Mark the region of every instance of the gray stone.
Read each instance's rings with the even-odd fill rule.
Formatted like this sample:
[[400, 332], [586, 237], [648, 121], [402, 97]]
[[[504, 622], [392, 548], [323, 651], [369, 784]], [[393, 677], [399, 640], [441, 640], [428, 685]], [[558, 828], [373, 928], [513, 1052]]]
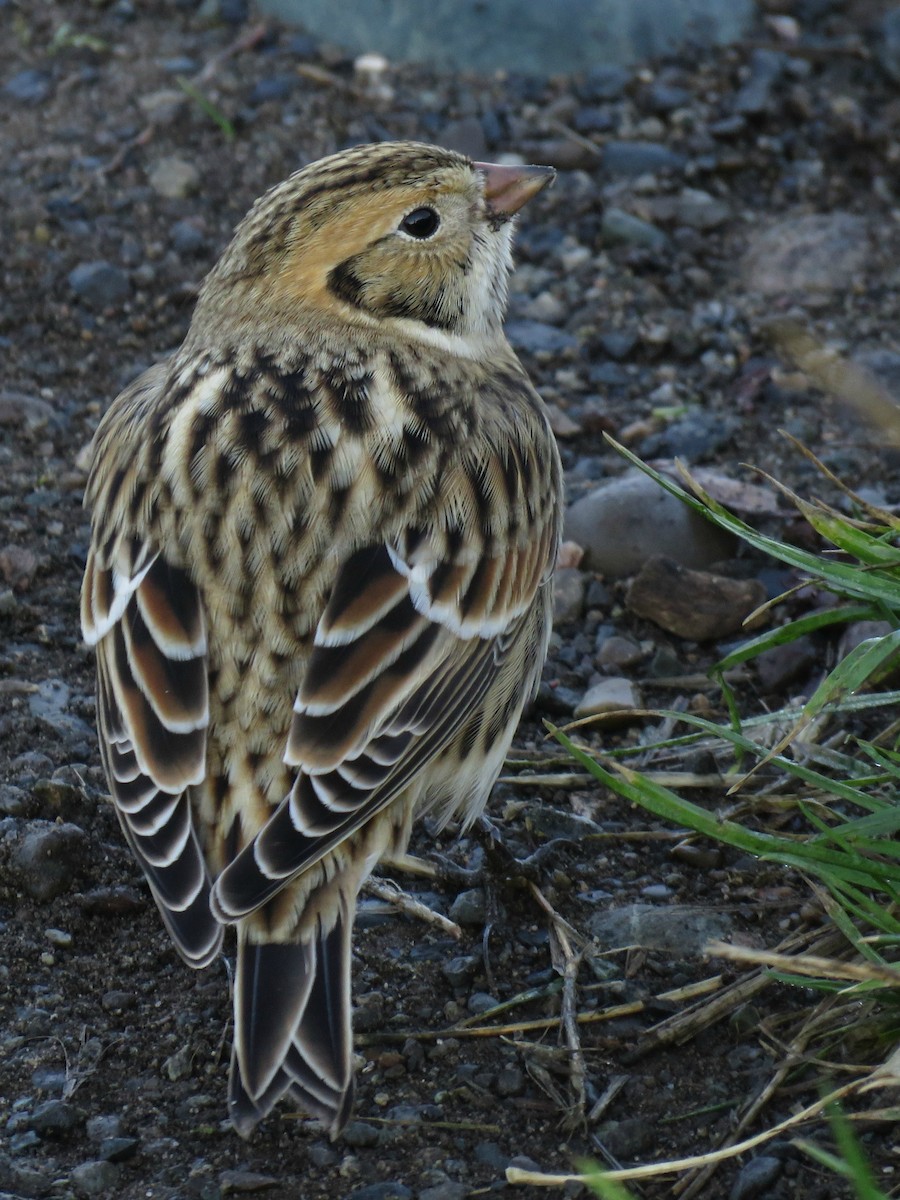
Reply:
[[497, 998], [488, 993], [480, 992], [473, 992], [469, 998], [467, 1005], [469, 1012], [477, 1015], [488, 1011], [496, 1007], [499, 1002]]
[[678, 905], [660, 906], [641, 904], [630, 904], [621, 907], [592, 914], [587, 921], [589, 931], [605, 949], [632, 946], [664, 951], [681, 957], [700, 956], [709, 941], [726, 937], [732, 929], [731, 918], [723, 911], [712, 912], [704, 908]]
[[483, 925], [486, 914], [486, 899], [483, 889], [477, 888], [460, 892], [455, 899], [449, 911], [449, 916], [452, 921], [464, 925]]
[[46, 72], [38, 69], [30, 68], [14, 74], [6, 83], [3, 88], [3, 93], [12, 99], [24, 104], [40, 104], [49, 96], [51, 88], [51, 76]]
[[79, 1197], [93, 1197], [111, 1189], [117, 1184], [120, 1174], [119, 1168], [112, 1163], [104, 1160], [91, 1160], [75, 1167], [70, 1174], [70, 1182]]
[[26, 393], [9, 390], [0, 392], [0, 427], [21, 428], [33, 433], [44, 429], [47, 425], [56, 423], [56, 415], [52, 406], [44, 400]]
[[104, 1160], [115, 1163], [126, 1161], [135, 1156], [140, 1145], [139, 1139], [135, 1137], [118, 1136], [105, 1138], [99, 1143], [99, 1154]]
[[619, 99], [623, 94], [631, 79], [631, 73], [623, 67], [611, 64], [594, 67], [588, 71], [579, 89], [579, 93], [584, 99], [592, 101], [606, 101]]
[[356, 1148], [373, 1147], [379, 1144], [381, 1135], [380, 1130], [375, 1126], [365, 1122], [356, 1120], [347, 1125], [343, 1133], [343, 1140], [345, 1145]]
[[652, 555], [664, 553], [686, 566], [700, 567], [731, 557], [735, 547], [735, 539], [709, 522], [639, 470], [627, 472], [585, 496], [568, 509], [565, 518], [565, 538], [575, 542], [585, 550], [583, 565], [612, 579], [634, 574]]
[[810, 637], [803, 636], [788, 643], [773, 647], [756, 656], [753, 661], [762, 690], [767, 693], [780, 695], [792, 684], [807, 677], [814, 667], [821, 663], [821, 652], [815, 645]]
[[11, 865], [18, 874], [23, 888], [28, 895], [41, 902], [49, 901], [67, 890], [75, 876], [84, 867], [88, 839], [83, 830], [70, 823], [59, 824], [34, 820], [11, 856]]
[[603, 150], [602, 166], [605, 171], [611, 175], [628, 177], [683, 169], [686, 159], [663, 144], [649, 141], [623, 141], [613, 140], [607, 142]]
[[626, 604], [630, 611], [683, 638], [700, 642], [718, 639], [741, 630], [745, 619], [766, 600], [766, 588], [757, 580], [740, 580], [705, 572], [689, 570], [666, 556], [658, 555], [648, 560], [632, 581], [626, 595]]
[[[669, 54], [688, 41], [692, 45], [726, 43], [744, 35], [754, 18], [754, 0], [593, 0], [588, 4], [580, 0], [491, 0], [490, 4], [452, 0], [389, 0], [377, 5], [368, 0], [344, 0], [338, 32], [333, 0], [260, 0], [258, 7], [265, 13], [299, 23], [314, 36], [338, 41], [353, 54], [375, 51], [395, 60], [430, 62], [468, 70], [493, 71], [500, 68], [536, 75], [592, 70], [607, 64], [626, 63]], [[628, 81], [628, 75], [589, 85], [584, 90], [588, 98], [617, 98]]]
[[772, 1155], [763, 1154], [750, 1160], [742, 1166], [735, 1179], [729, 1195], [729, 1200], [752, 1200], [766, 1193], [781, 1175], [784, 1165], [782, 1160]]
[[665, 233], [652, 224], [613, 206], [604, 212], [601, 222], [601, 234], [606, 243], [642, 246], [656, 250], [663, 250], [670, 242]]
[[775, 84], [784, 72], [786, 61], [785, 56], [777, 52], [764, 49], [757, 49], [752, 53], [750, 61], [750, 77], [740, 90], [735, 98], [734, 105], [735, 112], [744, 115], [757, 115], [766, 111], [772, 101], [772, 91]]
[[788, 217], [753, 235], [742, 264], [747, 288], [765, 295], [774, 295], [852, 289], [854, 282], [870, 265], [871, 249], [867, 220], [863, 217], [841, 211], [824, 214], [806, 214]]
[[736, 418], [725, 417], [721, 414], [698, 409], [642, 440], [636, 452], [643, 458], [679, 457], [693, 463], [707, 459], [726, 447], [740, 431], [740, 421]]
[[120, 268], [103, 260], [80, 264], [68, 274], [68, 284], [83, 303], [96, 310], [117, 306], [130, 296], [131, 286], [128, 275]]
[[433, 1186], [424, 1188], [418, 1192], [418, 1200], [464, 1200], [469, 1195], [470, 1189], [467, 1185], [457, 1182], [448, 1180]]
[[629, 1117], [622, 1120], [603, 1123], [598, 1130], [598, 1136], [607, 1152], [618, 1160], [629, 1162], [640, 1158], [644, 1152], [654, 1145], [656, 1138], [652, 1123], [641, 1117]]
[[36, 1132], [45, 1137], [58, 1137], [67, 1134], [83, 1123], [85, 1119], [84, 1114], [73, 1105], [64, 1101], [53, 1099], [40, 1104], [32, 1113], [29, 1124]]
[[558, 356], [579, 349], [578, 339], [562, 330], [543, 322], [531, 320], [514, 320], [507, 322], [506, 333], [514, 349], [538, 355]]
[[553, 578], [553, 620], [556, 625], [569, 623], [580, 619], [583, 613], [586, 585], [586, 575], [576, 567], [565, 567], [556, 569]]
[[273, 1188], [278, 1186], [279, 1180], [273, 1176], [245, 1169], [230, 1169], [220, 1172], [218, 1180], [222, 1194], [253, 1194]]
[[441, 971], [452, 987], [461, 987], [469, 981], [481, 965], [481, 957], [476, 955], [467, 955], [465, 956], [456, 956], [442, 964]]
[[605, 717], [604, 724], [623, 723], [630, 719], [630, 711], [641, 707], [642, 701], [638, 688], [631, 680], [621, 677], [608, 677], [587, 690], [575, 710], [575, 717], [600, 716]]
[[881, 40], [878, 51], [879, 61], [886, 72], [894, 82], [900, 83], [900, 7], [891, 9], [883, 16], [881, 28]]
[[500, 1096], [506, 1098], [520, 1095], [524, 1090], [525, 1083], [524, 1072], [517, 1065], [511, 1064], [502, 1068], [497, 1075], [496, 1090]]
[[150, 186], [160, 195], [172, 199], [183, 199], [194, 193], [200, 185], [200, 171], [193, 163], [175, 156], [167, 156], [158, 161], [150, 172], [149, 177]]
[[477, 161], [484, 161], [487, 155], [487, 145], [483, 125], [480, 119], [475, 115], [448, 122], [441, 132], [441, 144], [466, 155]]
[[348, 1200], [412, 1200], [413, 1194], [410, 1188], [398, 1181], [385, 1181], [364, 1186], [349, 1193]]

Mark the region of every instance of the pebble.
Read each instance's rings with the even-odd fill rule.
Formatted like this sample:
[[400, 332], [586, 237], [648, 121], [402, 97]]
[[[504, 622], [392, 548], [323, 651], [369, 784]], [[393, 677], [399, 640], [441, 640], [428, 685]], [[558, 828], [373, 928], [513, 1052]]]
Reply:
[[585, 922], [591, 934], [607, 949], [632, 945], [687, 957], [701, 956], [709, 940], [726, 938], [733, 928], [731, 917], [723, 911], [708, 911], [700, 907], [684, 905], [653, 905], [634, 903], [615, 908], [592, 913]]
[[170, 231], [170, 236], [173, 249], [181, 256], [188, 258], [198, 256], [207, 249], [208, 240], [205, 234], [196, 221], [189, 219], [184, 219], [173, 225]]
[[630, 638], [614, 634], [604, 637], [599, 647], [596, 658], [599, 666], [606, 667], [622, 668], [635, 665], [645, 657], [645, 652], [640, 645]]
[[222, 1194], [250, 1194], [278, 1187], [280, 1182], [277, 1177], [245, 1169], [231, 1169], [220, 1172], [218, 1179]]
[[721, 413], [698, 410], [690, 413], [683, 418], [669, 424], [662, 430], [651, 434], [640, 442], [637, 451], [641, 458], [679, 457], [690, 463], [702, 462], [729, 446], [734, 438], [740, 435], [741, 425], [737, 418], [723, 417]]
[[467, 955], [465, 956], [456, 956], [442, 964], [441, 969], [445, 977], [453, 987], [462, 987], [472, 978], [481, 965], [481, 955]]
[[200, 171], [193, 163], [175, 156], [166, 156], [158, 161], [150, 171], [148, 179], [150, 186], [158, 194], [169, 199], [183, 199], [193, 194], [200, 185]]
[[107, 1161], [115, 1163], [127, 1161], [136, 1155], [140, 1145], [139, 1139], [135, 1137], [118, 1136], [103, 1138], [99, 1144], [99, 1151], [100, 1157]]
[[734, 110], [737, 114], [754, 116], [766, 112], [772, 101], [772, 93], [774, 86], [784, 72], [787, 60], [784, 55], [778, 52], [764, 49], [756, 49], [750, 56], [750, 77], [737, 94], [734, 100]]
[[249, 96], [249, 104], [256, 106], [268, 102], [276, 102], [288, 98], [297, 84], [297, 75], [283, 73], [257, 80], [252, 89]]
[[473, 992], [469, 998], [467, 1005], [469, 1012], [478, 1015], [496, 1007], [499, 1002], [497, 998], [488, 993], [480, 992]]
[[31, 584], [37, 567], [37, 558], [33, 552], [25, 547], [11, 544], [0, 549], [0, 571], [5, 581], [16, 591], [21, 593], [27, 591]]
[[626, 597], [626, 604], [630, 611], [681, 637], [699, 642], [715, 640], [742, 629], [744, 619], [766, 599], [765, 587], [757, 580], [741, 580], [689, 569], [661, 554], [648, 560], [630, 584]]
[[119, 1180], [121, 1170], [114, 1164], [104, 1160], [91, 1160], [78, 1165], [72, 1170], [69, 1180], [77, 1195], [81, 1197], [91, 1197], [96, 1196], [115, 1187]]
[[633, 177], [665, 171], [675, 171], [683, 169], [686, 161], [683, 156], [661, 143], [648, 141], [611, 140], [604, 145], [602, 162], [604, 170], [612, 175], [622, 177]]
[[47, 72], [37, 69], [29, 68], [12, 75], [3, 87], [3, 93], [12, 99], [24, 104], [38, 105], [48, 98], [51, 90], [51, 76]]
[[631, 73], [625, 67], [614, 64], [596, 66], [588, 71], [577, 89], [580, 96], [586, 101], [604, 101], [615, 100], [621, 97], [631, 80]]
[[576, 718], [591, 716], [602, 716], [604, 726], [626, 723], [631, 719], [631, 710], [642, 708], [642, 700], [639, 688], [630, 680], [623, 677], [610, 677], [594, 685], [586, 691], [575, 710]]
[[579, 349], [578, 338], [544, 322], [531, 320], [512, 320], [506, 324], [506, 333], [514, 349], [536, 355], [560, 356]]
[[457, 895], [449, 911], [449, 918], [458, 924], [478, 926], [483, 925], [486, 918], [486, 899], [484, 890], [480, 888], [465, 890]]
[[878, 59], [884, 70], [895, 83], [900, 83], [900, 6], [888, 10], [883, 16], [880, 29], [881, 39], [878, 48]]
[[805, 679], [821, 660], [821, 653], [809, 636], [801, 636], [793, 641], [769, 649], [756, 656], [753, 661], [762, 690], [767, 693], [783, 694], [786, 688], [800, 680]]
[[630, 1162], [638, 1159], [653, 1146], [656, 1136], [652, 1124], [640, 1117], [629, 1117], [622, 1120], [603, 1123], [597, 1130], [597, 1135], [607, 1152], [615, 1158], [623, 1162]]
[[587, 579], [584, 573], [576, 567], [564, 567], [556, 570], [553, 576], [553, 620], [555, 625], [562, 625], [579, 620], [583, 614]]
[[54, 1098], [37, 1106], [31, 1116], [29, 1124], [32, 1129], [42, 1136], [52, 1138], [61, 1137], [75, 1129], [85, 1121], [85, 1115], [72, 1104]]
[[83, 303], [88, 307], [95, 310], [101, 310], [118, 306], [129, 297], [131, 290], [130, 280], [126, 272], [105, 260], [100, 260], [81, 264], [69, 272], [68, 279], [69, 285]]
[[601, 234], [604, 241], [612, 245], [621, 244], [635, 246], [643, 246], [653, 250], [661, 251], [669, 245], [669, 239], [665, 233], [649, 222], [630, 214], [619, 208], [612, 207], [605, 210], [601, 222]]
[[740, 1168], [729, 1193], [729, 1200], [753, 1200], [767, 1192], [778, 1179], [783, 1171], [784, 1163], [778, 1157], [763, 1154], [748, 1161]]
[[315, 1166], [320, 1169], [332, 1166], [338, 1162], [339, 1156], [337, 1152], [330, 1146], [322, 1142], [317, 1142], [310, 1146], [307, 1153], [311, 1163]]
[[864, 217], [837, 211], [825, 214], [805, 214], [787, 217], [760, 231], [751, 232], [750, 243], [741, 265], [747, 288], [765, 295], [796, 294], [800, 296], [807, 292], [845, 290], [868, 268], [872, 257], [868, 223]]
[[367, 1185], [349, 1193], [347, 1200], [413, 1200], [413, 1193], [411, 1189], [399, 1181], [385, 1181]]
[[345, 1129], [342, 1136], [345, 1145], [355, 1148], [372, 1147], [378, 1145], [381, 1137], [381, 1132], [379, 1128], [366, 1122], [356, 1120], [350, 1122]]
[[[502, 1097], [506, 1098], [521, 1095], [524, 1090], [525, 1084], [524, 1072], [518, 1066], [511, 1064], [502, 1068], [497, 1075], [496, 1086], [497, 1093]], [[478, 1157], [478, 1152], [476, 1148], [476, 1157]]]
[[447, 1181], [422, 1189], [417, 1194], [418, 1200], [464, 1200], [470, 1193], [470, 1186], [457, 1182], [447, 1180]]
[[11, 390], [0, 391], [0, 427], [24, 429], [33, 434], [44, 429], [49, 425], [59, 423], [56, 414], [52, 406], [45, 401], [28, 393]]
[[585, 551], [584, 566], [609, 578], [619, 578], [633, 574], [653, 555], [664, 553], [686, 566], [700, 567], [731, 557], [736, 543], [732, 536], [720, 530], [666, 491], [641, 471], [629, 471], [588, 494], [569, 507], [565, 516], [565, 538], [578, 543]]
[[88, 840], [83, 830], [70, 823], [55, 824], [51, 822], [36, 820], [31, 822], [29, 828], [13, 852], [10, 863], [18, 873], [21, 885], [27, 894], [39, 902], [47, 902], [68, 890], [75, 876], [85, 865]]

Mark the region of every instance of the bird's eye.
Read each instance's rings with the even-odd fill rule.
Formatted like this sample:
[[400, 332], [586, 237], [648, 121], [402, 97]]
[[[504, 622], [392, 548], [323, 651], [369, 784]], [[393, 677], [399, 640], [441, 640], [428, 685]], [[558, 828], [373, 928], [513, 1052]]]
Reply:
[[399, 226], [401, 231], [417, 239], [424, 240], [432, 237], [439, 227], [441, 219], [436, 211], [428, 207], [421, 207], [415, 209], [404, 217]]

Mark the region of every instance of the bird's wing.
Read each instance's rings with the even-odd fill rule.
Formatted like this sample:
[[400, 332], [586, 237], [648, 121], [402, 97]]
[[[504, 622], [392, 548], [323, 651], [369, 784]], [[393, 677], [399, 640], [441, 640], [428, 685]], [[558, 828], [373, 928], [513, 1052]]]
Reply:
[[[82, 589], [81, 618], [84, 640], [96, 648], [98, 721], [101, 753], [116, 811], [129, 844], [144, 871], [161, 914], [182, 956], [193, 966], [206, 966], [219, 952], [223, 931], [210, 912], [208, 901], [210, 882], [192, 819], [188, 789], [205, 778], [208, 707], [205, 622], [199, 595], [185, 570], [168, 563], [159, 549], [127, 528], [127, 505], [115, 505], [128, 470], [106, 472], [106, 486], [99, 484], [96, 471], [88, 492], [95, 504], [94, 531]], [[141, 404], [162, 379], [157, 371], [135, 384], [130, 396]], [[96, 462], [109, 442], [100, 432]]]
[[[221, 920], [234, 921], [261, 907], [289, 881], [322, 857], [393, 800], [443, 750], [451, 744], [478, 709], [501, 670], [536, 639], [534, 606], [537, 589], [546, 585], [555, 555], [558, 534], [555, 506], [547, 502], [524, 533], [522, 523], [513, 539], [466, 539], [458, 528], [429, 534], [410, 527], [389, 544], [371, 545], [356, 552], [342, 565], [315, 634], [314, 646], [295, 705], [284, 761], [299, 769], [292, 791], [253, 840], [218, 878], [212, 896], [213, 910]], [[518, 701], [510, 706], [516, 716], [524, 699], [524, 676], [534, 677], [523, 663]]]

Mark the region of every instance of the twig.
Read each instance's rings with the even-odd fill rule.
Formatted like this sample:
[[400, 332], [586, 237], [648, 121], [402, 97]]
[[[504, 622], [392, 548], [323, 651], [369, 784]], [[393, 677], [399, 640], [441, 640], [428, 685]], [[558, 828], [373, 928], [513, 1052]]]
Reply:
[[402, 891], [394, 883], [371, 877], [363, 884], [363, 890], [388, 903], [405, 914], [435, 926], [456, 940], [461, 940], [462, 931], [459, 925], [433, 910]]

